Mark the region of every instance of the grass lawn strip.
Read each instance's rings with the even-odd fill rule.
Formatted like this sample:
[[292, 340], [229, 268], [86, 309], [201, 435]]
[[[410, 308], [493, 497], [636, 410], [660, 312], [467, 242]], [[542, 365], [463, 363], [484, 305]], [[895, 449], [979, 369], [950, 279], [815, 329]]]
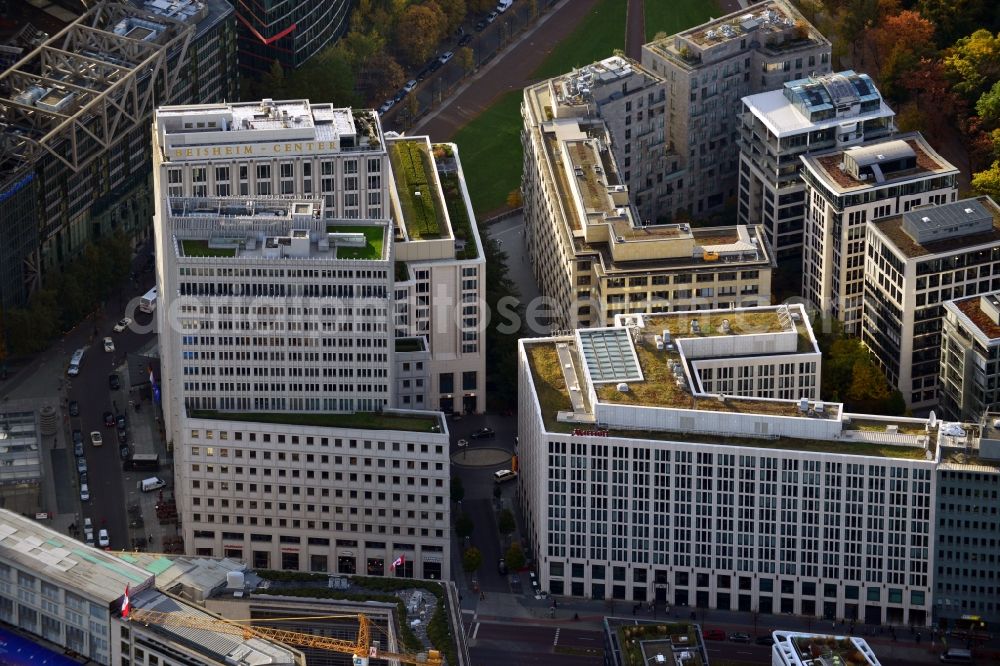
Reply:
[[184, 255], [187, 257], [234, 257], [236, 254], [236, 248], [210, 248], [207, 240], [181, 240]]
[[363, 233], [367, 239], [366, 247], [357, 247], [337, 246], [337, 259], [381, 259], [384, 242], [385, 228], [377, 225], [356, 226], [348, 225], [327, 225], [327, 233]]
[[[627, 0], [600, 0], [569, 36], [557, 44], [537, 69], [531, 75], [531, 79], [543, 79], [568, 73], [575, 67], [581, 67], [611, 56], [615, 49], [624, 49], [625, 39]], [[674, 6], [674, 1], [658, 0], [664, 4]], [[649, 9], [647, 8], [646, 21], [648, 26], [649, 20]], [[692, 0], [684, 0], [685, 4]]]
[[407, 232], [412, 240], [441, 238], [441, 222], [443, 215], [436, 192], [436, 186], [431, 176], [433, 169], [426, 144], [421, 141], [393, 141], [388, 144], [391, 163], [397, 179], [399, 197]]
[[646, 0], [644, 13], [646, 40], [651, 42], [657, 33], [662, 32], [669, 36], [706, 22], [711, 18], [723, 15], [722, 11], [715, 0]]
[[475, 213], [480, 216], [503, 207], [510, 192], [520, 187], [523, 162], [523, 153], [520, 134], [524, 123], [519, 110], [523, 92], [518, 90], [507, 93], [496, 100], [491, 107], [467, 124], [455, 135], [454, 142], [459, 146], [463, 169]]

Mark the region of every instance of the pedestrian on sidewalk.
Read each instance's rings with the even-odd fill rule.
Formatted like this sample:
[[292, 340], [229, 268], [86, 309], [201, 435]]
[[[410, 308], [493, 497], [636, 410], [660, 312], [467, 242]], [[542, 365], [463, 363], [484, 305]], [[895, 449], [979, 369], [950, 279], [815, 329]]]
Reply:
[[483, 600], [486, 598], [485, 591], [481, 591], [480, 595], [480, 599]]

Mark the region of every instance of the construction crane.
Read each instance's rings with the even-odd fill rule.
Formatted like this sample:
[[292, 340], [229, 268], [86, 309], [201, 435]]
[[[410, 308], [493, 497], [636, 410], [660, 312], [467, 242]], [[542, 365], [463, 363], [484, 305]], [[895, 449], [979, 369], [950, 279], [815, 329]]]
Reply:
[[[359, 624], [357, 639], [353, 641], [332, 638], [305, 633], [247, 624], [251, 620], [235, 621], [218, 618], [209, 619], [135, 608], [128, 610], [128, 620], [149, 625], [169, 626], [191, 628], [239, 636], [246, 640], [257, 638], [275, 641], [289, 645], [332, 651], [352, 655], [353, 666], [368, 666], [370, 659], [396, 660], [403, 663], [425, 666], [442, 666], [442, 658], [439, 651], [429, 649], [427, 653], [411, 654], [397, 653], [380, 650], [371, 644], [369, 619], [362, 614], [341, 617], [356, 617]], [[310, 619], [309, 618], [278, 618], [293, 620]]]

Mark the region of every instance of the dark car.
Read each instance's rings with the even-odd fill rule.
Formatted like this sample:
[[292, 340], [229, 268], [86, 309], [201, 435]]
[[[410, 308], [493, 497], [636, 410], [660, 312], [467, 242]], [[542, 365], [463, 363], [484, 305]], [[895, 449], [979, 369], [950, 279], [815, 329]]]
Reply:
[[444, 64], [438, 60], [435, 60], [428, 66], [429, 72], [435, 72]]
[[84, 450], [84, 445], [82, 441], [74, 442], [74, 455], [77, 457], [82, 457], [85, 455]]
[[736, 632], [729, 635], [729, 641], [737, 643], [750, 643], [751, 639], [750, 635], [745, 633], [740, 632]]
[[70, 401], [68, 405], [69, 415], [72, 417], [78, 417], [80, 413], [79, 408], [79, 403], [76, 401]]
[[757, 636], [754, 642], [758, 645], [770, 646], [774, 644], [774, 640], [772, 634], [767, 634], [765, 635]]
[[117, 430], [118, 440], [120, 444], [125, 444], [127, 441], [127, 432], [124, 430]]
[[88, 484], [89, 479], [88, 474], [87, 472], [83, 472], [79, 474], [80, 480], [80, 485], [84, 485]]
[[475, 431], [470, 434], [470, 438], [475, 439], [484, 439], [493, 438], [495, 434], [494, 430], [488, 427], [484, 427]]
[[118, 414], [116, 417], [116, 425], [119, 430], [122, 431], [126, 430], [126, 419], [124, 415]]
[[109, 386], [111, 390], [120, 390], [120, 381], [118, 375], [113, 373], [109, 375]]
[[484, 19], [479, 21], [475, 24], [475, 28], [476, 32], [480, 32], [485, 29], [488, 24], [488, 22]]
[[498, 573], [501, 575], [507, 575], [508, 569], [505, 561], [502, 557], [498, 562]]
[[726, 633], [721, 629], [705, 629], [703, 632], [703, 638], [707, 640], [726, 640]]
[[468, 44], [472, 41], [472, 35], [466, 33], [458, 42], [458, 46], [460, 47], [464, 46]]
[[122, 460], [127, 460], [130, 456], [131, 451], [127, 443], [122, 443], [119, 448], [119, 455]]
[[72, 440], [74, 443], [82, 443], [83, 439], [82, 432], [78, 429], [74, 429], [72, 432]]
[[109, 411], [105, 411], [103, 415], [104, 425], [107, 427], [115, 427], [116, 423], [114, 415]]

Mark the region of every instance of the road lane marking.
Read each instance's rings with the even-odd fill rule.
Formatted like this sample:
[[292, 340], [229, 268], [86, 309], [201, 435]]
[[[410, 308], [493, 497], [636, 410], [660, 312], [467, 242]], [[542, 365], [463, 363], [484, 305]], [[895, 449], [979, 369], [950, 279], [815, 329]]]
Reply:
[[473, 632], [471, 637], [474, 641], [476, 639], [481, 623], [477, 622], [474, 626]]
[[556, 646], [558, 643], [559, 636], [561, 628], [557, 628], [555, 632], [553, 643], [553, 646]]

